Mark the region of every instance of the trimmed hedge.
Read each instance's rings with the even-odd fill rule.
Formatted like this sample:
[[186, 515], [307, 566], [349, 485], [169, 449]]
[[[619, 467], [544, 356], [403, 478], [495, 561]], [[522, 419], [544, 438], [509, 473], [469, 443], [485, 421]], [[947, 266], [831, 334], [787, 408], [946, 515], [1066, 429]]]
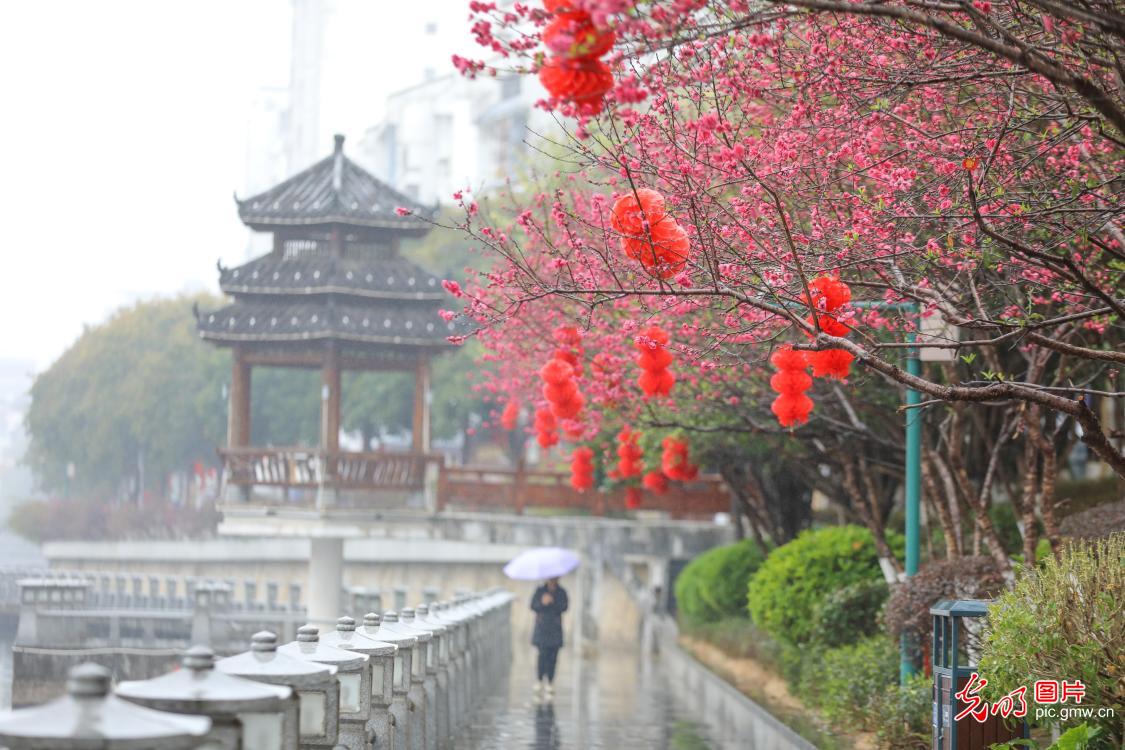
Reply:
[[854, 643], [882, 631], [880, 616], [884, 604], [891, 591], [883, 579], [872, 579], [851, 584], [828, 595], [817, 609], [812, 622], [812, 641], [821, 646], [834, 647]]
[[715, 548], [696, 557], [682, 571], [675, 582], [675, 593], [679, 612], [687, 623], [698, 624], [716, 622], [725, 618], [745, 616], [747, 587], [750, 578], [763, 562], [765, 558], [758, 546], [751, 540], [746, 540], [733, 544]]
[[[852, 584], [883, 579], [870, 530], [854, 525], [847, 525], [806, 531], [790, 542], [774, 550], [750, 580], [748, 588], [748, 609], [754, 621], [775, 639], [803, 645], [813, 639], [814, 619], [823, 603], [830, 594]], [[902, 538], [893, 536], [888, 539], [893, 549], [902, 547]]]

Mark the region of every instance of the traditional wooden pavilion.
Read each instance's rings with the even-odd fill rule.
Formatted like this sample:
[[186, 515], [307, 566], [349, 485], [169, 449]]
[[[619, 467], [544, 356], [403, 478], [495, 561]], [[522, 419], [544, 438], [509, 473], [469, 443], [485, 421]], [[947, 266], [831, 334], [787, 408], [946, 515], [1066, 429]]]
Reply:
[[[431, 357], [446, 348], [453, 326], [437, 315], [444, 293], [440, 281], [400, 253], [400, 240], [424, 236], [430, 211], [381, 182], [343, 155], [344, 136], [336, 135], [334, 153], [260, 195], [237, 201], [240, 219], [255, 231], [273, 233], [272, 251], [236, 268], [219, 267], [221, 289], [234, 300], [217, 311], [196, 312], [200, 337], [232, 351], [228, 443], [222, 454], [227, 486], [236, 488], [245, 500], [255, 485], [316, 488], [318, 506], [333, 505], [342, 500], [341, 490], [421, 490], [429, 457], [429, 386]], [[341, 373], [345, 370], [393, 370], [414, 372], [413, 443], [410, 453], [340, 452]], [[251, 448], [251, 372], [254, 366], [318, 368], [323, 378], [319, 448]], [[398, 206], [410, 208], [410, 215], [398, 215]]]

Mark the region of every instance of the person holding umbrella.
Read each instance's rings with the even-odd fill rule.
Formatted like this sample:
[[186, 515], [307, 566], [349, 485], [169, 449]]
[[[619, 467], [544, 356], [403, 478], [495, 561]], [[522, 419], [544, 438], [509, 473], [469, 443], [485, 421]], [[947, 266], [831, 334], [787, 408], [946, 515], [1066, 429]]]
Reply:
[[557, 577], [552, 577], [536, 589], [531, 602], [531, 608], [536, 614], [532, 643], [538, 649], [537, 688], [547, 697], [552, 697], [558, 652], [563, 646], [562, 614], [568, 609], [568, 596], [566, 590], [560, 586]]
[[558, 548], [535, 548], [523, 552], [504, 567], [504, 573], [510, 578], [518, 580], [546, 580], [535, 590], [530, 606], [535, 613], [535, 621], [531, 644], [538, 649], [536, 693], [552, 697], [558, 652], [563, 646], [562, 614], [568, 609], [568, 596], [566, 591], [559, 583], [559, 578], [577, 568], [579, 564], [579, 557], [569, 550]]

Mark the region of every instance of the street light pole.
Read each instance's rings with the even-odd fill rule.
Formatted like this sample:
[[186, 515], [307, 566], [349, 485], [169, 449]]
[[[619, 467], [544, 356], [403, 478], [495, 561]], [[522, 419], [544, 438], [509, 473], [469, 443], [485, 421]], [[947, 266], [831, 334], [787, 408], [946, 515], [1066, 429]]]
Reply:
[[[919, 567], [920, 547], [921, 460], [922, 418], [917, 405], [922, 401], [920, 392], [912, 388], [906, 388], [905, 426], [904, 495], [905, 517], [905, 577], [916, 575]], [[869, 302], [856, 302], [852, 306], [863, 309], [895, 310], [901, 311], [913, 318], [914, 329], [906, 333], [906, 343], [913, 345], [917, 343], [920, 324], [919, 308], [916, 302], [891, 303]], [[900, 680], [903, 685], [917, 671], [913, 660], [914, 644], [905, 632], [900, 639]], [[906, 373], [916, 377], [921, 377], [921, 363], [918, 346], [909, 346], [906, 350]]]
[[[916, 574], [919, 566], [920, 542], [921, 458], [921, 412], [915, 407], [921, 402], [921, 393], [909, 387], [906, 392], [905, 429], [906, 436], [904, 497], [906, 550], [905, 555], [905, 575], [909, 577]], [[913, 659], [913, 642], [905, 632], [901, 639], [900, 681], [904, 684], [917, 671]], [[911, 347], [907, 349], [906, 369], [908, 374], [919, 378], [921, 372], [921, 366], [917, 347]], [[917, 332], [908, 332], [907, 343], [916, 343]]]

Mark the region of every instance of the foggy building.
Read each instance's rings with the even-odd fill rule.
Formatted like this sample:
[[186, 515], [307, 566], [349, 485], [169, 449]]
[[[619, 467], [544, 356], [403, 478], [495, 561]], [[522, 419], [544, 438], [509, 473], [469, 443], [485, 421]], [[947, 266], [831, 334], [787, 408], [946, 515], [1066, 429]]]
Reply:
[[360, 143], [361, 157], [378, 177], [423, 203], [449, 202], [454, 191], [467, 187], [477, 190], [497, 186], [520, 169], [528, 154], [529, 127], [541, 134], [554, 124], [548, 114], [533, 107], [545, 94], [534, 76], [517, 75], [469, 80], [454, 72], [415, 84], [389, 95], [385, 120], [366, 131]]

